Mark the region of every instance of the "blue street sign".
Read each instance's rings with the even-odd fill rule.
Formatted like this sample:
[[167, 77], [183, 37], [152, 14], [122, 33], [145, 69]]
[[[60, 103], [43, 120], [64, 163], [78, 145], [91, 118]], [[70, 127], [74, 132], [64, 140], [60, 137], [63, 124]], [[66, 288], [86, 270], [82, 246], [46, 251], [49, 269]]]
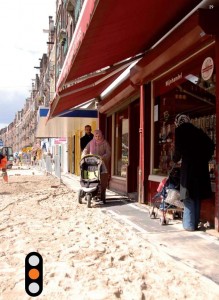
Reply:
[[0, 138], [0, 147], [4, 146], [3, 145], [3, 142]]

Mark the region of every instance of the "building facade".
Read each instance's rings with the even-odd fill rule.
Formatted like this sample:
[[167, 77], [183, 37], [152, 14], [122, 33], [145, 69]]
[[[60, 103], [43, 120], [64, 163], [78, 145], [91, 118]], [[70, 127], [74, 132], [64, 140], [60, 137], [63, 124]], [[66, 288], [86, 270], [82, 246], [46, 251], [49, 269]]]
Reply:
[[[112, 147], [110, 188], [121, 193], [135, 193], [140, 203], [150, 203], [161, 180], [167, 175], [172, 163], [174, 148], [174, 117], [180, 112], [189, 113], [194, 124], [204, 130], [215, 143], [215, 153], [209, 165], [211, 175], [213, 196], [202, 203], [202, 216], [208, 220], [219, 230], [219, 209], [218, 164], [219, 150], [217, 144], [219, 131], [216, 121], [218, 114], [218, 97], [219, 89], [217, 68], [219, 57], [217, 20], [219, 7], [216, 1], [179, 1], [170, 5], [168, 1], [149, 1], [139, 0], [134, 7], [125, 0], [103, 1], [88, 0], [82, 1], [65, 0], [57, 2], [55, 26], [50, 25], [55, 31], [51, 41], [49, 55], [42, 57], [40, 67], [39, 88], [33, 89], [31, 96], [37, 108], [41, 105], [47, 106], [49, 98], [50, 108], [48, 127], [50, 132], [37, 134], [39, 138], [67, 138], [66, 143], [61, 152], [68, 151], [66, 171], [78, 174], [80, 153], [79, 140], [83, 133], [83, 127], [86, 123], [94, 121], [93, 128], [100, 127]], [[82, 108], [85, 104], [98, 109], [98, 120], [81, 118], [79, 124], [73, 112]], [[21, 125], [22, 137], [27, 145], [26, 134], [30, 127]], [[25, 108], [21, 115], [21, 120], [28, 119]], [[168, 14], [163, 14], [163, 10], [156, 7], [168, 7]], [[3, 134], [12, 142], [5, 130]], [[151, 18], [149, 12], [153, 12], [155, 17]], [[62, 131], [58, 135], [58, 129]]]
[[[134, 17], [133, 8], [126, 4], [126, 9], [124, 14], [125, 3], [111, 3], [107, 5], [101, 2], [85, 1], [80, 21], [67, 54], [56, 87], [59, 99], [52, 103], [51, 115], [55, 116], [63, 110], [87, 101], [88, 97], [96, 96], [99, 114], [99, 125], [110, 143], [112, 148], [110, 188], [123, 193], [132, 193], [137, 192], [139, 203], [149, 203], [161, 180], [166, 176], [171, 165], [172, 156], [174, 151], [174, 116], [180, 112], [190, 113], [193, 123], [204, 129], [215, 142], [215, 153], [209, 166], [212, 178], [213, 201], [206, 201], [208, 207], [203, 207], [204, 212], [209, 211], [205, 217], [218, 229], [218, 219], [217, 156], [217, 127], [215, 122], [217, 113], [217, 68], [218, 54], [216, 21], [218, 12], [217, 3], [206, 1], [197, 1], [193, 3], [184, 1], [170, 7], [169, 14], [164, 16], [161, 10], [156, 11], [156, 18], [146, 19], [147, 11], [155, 9], [152, 2], [139, 1], [135, 8], [135, 12], [138, 16], [138, 25], [131, 22]], [[144, 56], [132, 67], [129, 75], [112, 89], [107, 95], [103, 95], [104, 89], [95, 79], [90, 80], [102, 72], [104, 68], [121, 64], [123, 59], [133, 56], [133, 62], [141, 52]], [[107, 15], [107, 10], [114, 4], [114, 15]], [[113, 31], [113, 26], [117, 26], [119, 34]], [[90, 39], [95, 33], [95, 43]], [[92, 89], [88, 88], [88, 83], [93, 85]], [[84, 63], [79, 70], [79, 63]], [[124, 27], [119, 27], [123, 21]], [[116, 44], [120, 41], [120, 47]], [[107, 79], [101, 78], [102, 82]], [[108, 86], [112, 83], [108, 81]]]

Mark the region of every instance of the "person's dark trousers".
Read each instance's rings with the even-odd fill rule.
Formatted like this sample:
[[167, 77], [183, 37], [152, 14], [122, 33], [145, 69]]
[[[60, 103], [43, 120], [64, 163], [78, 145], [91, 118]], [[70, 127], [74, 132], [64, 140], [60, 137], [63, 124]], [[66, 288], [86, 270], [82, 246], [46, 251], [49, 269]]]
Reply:
[[102, 173], [100, 176], [101, 193], [101, 199], [103, 202], [104, 204], [106, 201], [106, 189], [108, 185], [108, 181], [109, 175], [108, 173]]
[[198, 227], [199, 222], [200, 218], [200, 200], [198, 199], [194, 200], [190, 198], [188, 198], [183, 200], [184, 205], [183, 220], [183, 227], [185, 230], [192, 231], [196, 230]]

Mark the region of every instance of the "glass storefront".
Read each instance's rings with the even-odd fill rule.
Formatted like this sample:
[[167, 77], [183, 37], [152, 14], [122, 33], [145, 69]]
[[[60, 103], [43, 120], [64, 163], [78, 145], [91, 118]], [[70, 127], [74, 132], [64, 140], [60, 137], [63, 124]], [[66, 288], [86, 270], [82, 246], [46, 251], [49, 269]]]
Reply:
[[128, 149], [129, 145], [128, 146], [129, 129], [128, 108], [124, 108], [126, 109], [121, 110], [115, 114], [115, 136], [114, 151], [115, 155], [114, 156], [114, 175], [126, 178], [127, 176], [128, 155], [129, 153]]
[[[216, 80], [214, 56], [214, 50], [208, 50], [196, 56], [184, 65], [179, 68], [174, 70], [158, 80], [154, 82], [154, 158], [152, 174], [161, 175], [166, 175], [171, 168], [174, 150], [174, 139], [175, 127], [174, 122], [175, 116], [179, 113], [183, 113], [188, 114], [191, 119], [191, 121], [194, 125], [203, 129], [216, 144], [216, 109], [215, 105], [216, 101], [216, 89]], [[215, 157], [213, 157], [209, 165], [209, 169], [212, 179], [214, 179]]]

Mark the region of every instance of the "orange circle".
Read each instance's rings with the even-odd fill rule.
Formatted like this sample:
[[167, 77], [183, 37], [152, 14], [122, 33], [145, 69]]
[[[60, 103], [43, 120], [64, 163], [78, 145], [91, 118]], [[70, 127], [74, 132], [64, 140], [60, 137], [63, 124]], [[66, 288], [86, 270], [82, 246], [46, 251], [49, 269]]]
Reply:
[[29, 277], [32, 279], [37, 279], [39, 276], [39, 271], [36, 269], [31, 269], [29, 272]]

